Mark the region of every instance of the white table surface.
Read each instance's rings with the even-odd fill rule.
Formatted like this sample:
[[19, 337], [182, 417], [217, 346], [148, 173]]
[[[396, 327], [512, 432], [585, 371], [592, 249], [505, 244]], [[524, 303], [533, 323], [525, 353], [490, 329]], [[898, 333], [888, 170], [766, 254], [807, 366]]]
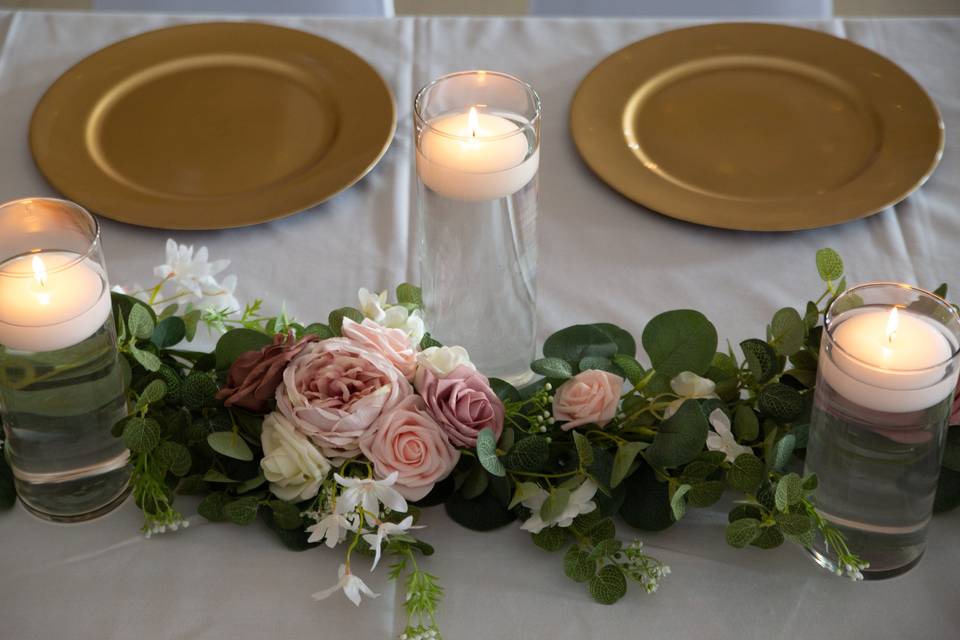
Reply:
[[[580, 79], [605, 55], [630, 42], [685, 23], [660, 21], [437, 18], [363, 19], [283, 18], [269, 21], [325, 36], [357, 51], [377, 68], [395, 92], [400, 117], [397, 137], [379, 166], [358, 185], [321, 206], [285, 220], [246, 229], [175, 234], [179, 242], [209, 245], [212, 256], [232, 258], [241, 300], [268, 294], [299, 318], [311, 318], [353, 301], [357, 287], [384, 288], [417, 277], [410, 111], [416, 88], [447, 71], [481, 67], [511, 72], [531, 82], [543, 99], [539, 299], [540, 338], [569, 323], [607, 320], [637, 331], [649, 317], [667, 308], [692, 307], [704, 311], [733, 343], [761, 333], [774, 309], [799, 304], [821, 290], [812, 261], [815, 249], [832, 245], [848, 260], [850, 280], [893, 279], [932, 287], [944, 280], [960, 288], [960, 20], [843, 20], [797, 23], [852, 39], [895, 60], [925, 86], [942, 110], [948, 136], [943, 162], [925, 187], [901, 204], [866, 220], [822, 230], [785, 234], [738, 233], [697, 227], [658, 216], [623, 199], [594, 178], [577, 157], [566, 127], [569, 102]], [[723, 542], [724, 510], [695, 510], [665, 533], [643, 535], [647, 545], [674, 569], [659, 593], [647, 597], [635, 589], [612, 608], [591, 603], [583, 587], [563, 577], [560, 558], [536, 549], [516, 526], [483, 535], [458, 528], [439, 508], [426, 511], [424, 537], [439, 549], [428, 565], [447, 589], [441, 621], [447, 638], [802, 638], [960, 638], [960, 511], [934, 518], [926, 557], [915, 571], [887, 582], [854, 584], [818, 571], [797, 548], [733, 550]], [[299, 554], [285, 550], [263, 527], [213, 524], [194, 514], [188, 531], [146, 540], [138, 535], [139, 515], [130, 503], [98, 522], [68, 527], [39, 522], [19, 508], [0, 515], [0, 633], [3, 639], [254, 638], [386, 638], [403, 627], [401, 594], [378, 573], [369, 582], [384, 595], [357, 610], [341, 596], [315, 604], [309, 594], [332, 583], [341, 555], [323, 548]], [[197, 17], [17, 13], [0, 15], [0, 200], [54, 193], [31, 163], [26, 134], [32, 109], [46, 87], [78, 59], [120, 38]], [[161, 262], [166, 233], [104, 221], [104, 245], [114, 283], [148, 282], [152, 266]], [[183, 499], [181, 507], [193, 514], [193, 501]]]

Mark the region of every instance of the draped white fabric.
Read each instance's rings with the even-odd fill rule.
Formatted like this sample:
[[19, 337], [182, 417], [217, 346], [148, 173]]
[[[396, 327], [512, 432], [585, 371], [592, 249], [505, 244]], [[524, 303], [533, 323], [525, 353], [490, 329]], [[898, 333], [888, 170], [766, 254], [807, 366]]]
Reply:
[[[566, 324], [609, 320], [636, 331], [658, 311], [681, 307], [702, 309], [732, 343], [762, 333], [773, 310], [820, 294], [812, 257], [817, 247], [834, 246], [848, 262], [850, 282], [888, 278], [933, 287], [945, 280], [960, 291], [960, 64], [960, 20], [842, 20], [796, 23], [853, 39], [896, 61], [915, 77], [937, 101], [946, 123], [947, 142], [942, 164], [923, 189], [900, 204], [866, 220], [826, 229], [788, 234], [739, 233], [692, 226], [651, 213], [612, 192], [589, 172], [575, 153], [567, 128], [568, 106], [580, 79], [604, 56], [627, 43], [688, 22], [564, 19], [405, 18], [387, 19], [284, 18], [265, 20], [322, 35], [353, 49], [377, 68], [395, 92], [399, 115], [398, 135], [379, 166], [359, 184], [327, 203], [290, 218], [248, 229], [174, 234], [179, 242], [209, 246], [212, 257], [231, 257], [241, 300], [265, 295], [305, 320], [353, 301], [358, 287], [381, 288], [417, 278], [416, 227], [410, 119], [413, 95], [419, 86], [447, 71], [480, 67], [515, 73], [539, 90], [544, 106], [541, 181], [539, 311], [541, 338]], [[448, 590], [441, 620], [449, 640], [480, 638], [858, 638], [883, 639], [956, 637], [960, 628], [956, 575], [960, 567], [960, 511], [934, 518], [927, 555], [916, 570], [889, 582], [854, 584], [822, 573], [796, 548], [734, 550], [724, 544], [725, 510], [695, 510], [669, 531], [643, 536], [648, 547], [674, 569], [658, 594], [645, 597], [637, 588], [612, 608], [591, 603], [584, 587], [563, 577], [560, 558], [535, 548], [517, 527], [485, 534], [460, 529], [439, 508], [426, 511], [424, 536], [439, 552], [426, 563]], [[98, 522], [68, 527], [38, 522], [20, 509], [0, 515], [0, 637], [13, 639], [92, 638], [386, 638], [403, 628], [402, 594], [378, 572], [368, 583], [383, 596], [356, 609], [341, 596], [315, 604], [308, 595], [335, 582], [340, 555], [323, 549], [298, 554], [283, 549], [263, 527], [212, 524], [193, 514], [189, 530], [144, 540], [132, 503]], [[180, 16], [14, 13], [0, 15], [0, 199], [55, 194], [35, 169], [27, 147], [27, 130], [32, 109], [50, 82], [80, 58], [116, 40], [151, 29], [204, 18]], [[148, 282], [169, 233], [104, 221], [104, 244], [113, 283]], [[192, 514], [196, 503], [183, 499], [181, 507]]]

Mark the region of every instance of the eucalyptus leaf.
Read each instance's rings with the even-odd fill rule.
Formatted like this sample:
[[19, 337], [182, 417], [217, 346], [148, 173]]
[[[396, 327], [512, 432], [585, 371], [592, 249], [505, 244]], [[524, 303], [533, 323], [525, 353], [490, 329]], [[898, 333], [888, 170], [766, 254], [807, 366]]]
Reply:
[[587, 356], [612, 357], [618, 350], [618, 345], [604, 330], [592, 325], [574, 325], [557, 332], [548, 337], [543, 346], [544, 357], [558, 358], [574, 365]]
[[492, 429], [488, 427], [483, 429], [478, 433], [476, 445], [477, 459], [484, 469], [493, 475], [500, 477], [504, 476], [506, 472], [505, 467], [498, 457], [496, 451], [496, 440], [494, 435]]
[[322, 323], [312, 323], [303, 328], [303, 335], [314, 335], [323, 340], [334, 337], [334, 334], [330, 327]]
[[734, 413], [733, 428], [733, 432], [737, 440], [741, 442], [749, 442], [755, 440], [759, 435], [759, 421], [753, 410], [747, 404], [739, 404]]
[[186, 335], [186, 327], [184, 321], [180, 318], [175, 316], [171, 316], [163, 319], [158, 322], [151, 335], [151, 340], [159, 349], [165, 349], [174, 346], [182, 341]]
[[770, 325], [773, 345], [778, 354], [785, 356], [790, 356], [802, 348], [806, 334], [806, 326], [797, 310], [793, 308], [788, 307], [777, 310]]
[[572, 435], [580, 465], [585, 468], [590, 466], [594, 461], [593, 449], [586, 436], [583, 435], [576, 431], [572, 431]]
[[612, 361], [624, 374], [631, 385], [638, 385], [642, 380], [646, 374], [645, 370], [639, 362], [632, 356], [621, 353], [618, 353], [613, 356]]
[[654, 466], [664, 468], [681, 466], [695, 459], [704, 447], [709, 429], [707, 420], [696, 401], [686, 400], [671, 417], [661, 423], [652, 444], [644, 452], [645, 458]]
[[421, 288], [409, 283], [403, 283], [396, 287], [396, 295], [398, 303], [412, 305], [416, 307], [423, 308], [423, 302]]
[[782, 471], [789, 462], [794, 451], [796, 440], [794, 435], [788, 433], [776, 441], [772, 450], [772, 458], [768, 462], [773, 470]]
[[531, 365], [531, 370], [536, 373], [545, 377], [554, 379], [563, 380], [570, 378], [575, 374], [572, 365], [565, 360], [554, 357], [546, 357], [534, 361]]
[[635, 357], [637, 348], [636, 343], [633, 337], [630, 333], [616, 325], [609, 323], [594, 323], [593, 326], [604, 332], [617, 346], [617, 353], [631, 357]]
[[661, 375], [667, 378], [671, 378], [684, 371], [690, 371], [701, 376], [709, 368], [717, 347], [717, 333], [715, 328], [702, 313], [692, 310], [675, 310], [662, 313], [651, 319], [644, 329], [642, 336], [642, 344], [651, 361], [653, 368]]
[[203, 475], [203, 481], [208, 482], [230, 484], [237, 484], [240, 482], [230, 478], [218, 470], [210, 469]]
[[618, 486], [628, 474], [638, 454], [649, 446], [649, 443], [639, 442], [625, 442], [618, 446], [613, 462], [613, 466], [610, 479], [610, 484], [611, 488]]
[[254, 496], [245, 496], [227, 503], [223, 507], [223, 512], [227, 520], [238, 525], [246, 525], [252, 523], [256, 518], [260, 503], [260, 499]]
[[566, 508], [569, 502], [572, 493], [567, 489], [558, 487], [553, 489], [541, 507], [539, 514], [542, 522], [549, 522], [557, 520]]
[[243, 438], [236, 433], [231, 431], [220, 431], [211, 433], [207, 437], [207, 442], [213, 450], [222, 455], [235, 459], [243, 461], [253, 461], [253, 453]]
[[684, 497], [691, 488], [690, 484], [682, 484], [677, 487], [672, 496], [670, 502], [672, 514], [675, 521], [679, 521], [685, 515], [686, 507], [686, 503]]
[[777, 483], [774, 495], [775, 505], [778, 511], [783, 512], [787, 512], [792, 505], [796, 504], [802, 499], [803, 495], [802, 480], [796, 473], [791, 473], [782, 477]]
[[127, 326], [132, 335], [139, 339], [147, 339], [151, 337], [154, 331], [155, 325], [154, 319], [150, 311], [141, 302], [133, 305], [127, 317]]
[[155, 372], [159, 370], [163, 362], [156, 355], [149, 351], [142, 350], [138, 348], [131, 342], [128, 346], [130, 355], [145, 369], [151, 372]]
[[219, 339], [215, 348], [217, 370], [227, 370], [237, 358], [245, 352], [258, 351], [272, 343], [272, 337], [260, 332], [245, 328], [237, 328], [224, 333]]
[[469, 500], [477, 497], [485, 492], [489, 484], [489, 476], [482, 467], [478, 465], [474, 465], [467, 474], [459, 490], [463, 497]]
[[835, 281], [842, 277], [844, 270], [843, 262], [840, 256], [835, 250], [828, 248], [821, 248], [816, 253], [816, 264], [818, 272], [822, 280], [826, 282]]

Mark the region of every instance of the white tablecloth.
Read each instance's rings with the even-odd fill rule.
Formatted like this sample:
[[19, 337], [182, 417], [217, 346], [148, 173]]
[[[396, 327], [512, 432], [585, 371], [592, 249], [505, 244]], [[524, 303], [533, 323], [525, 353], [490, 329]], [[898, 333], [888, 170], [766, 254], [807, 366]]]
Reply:
[[[326, 36], [356, 51], [377, 68], [395, 92], [400, 117], [397, 137], [379, 166], [359, 184], [325, 204], [288, 219], [248, 229], [175, 234], [179, 242], [209, 245], [213, 257], [232, 257], [241, 299], [268, 295], [305, 320], [353, 301], [358, 286], [385, 288], [417, 276], [410, 110], [415, 89], [444, 72], [477, 67], [508, 71], [531, 82], [543, 99], [539, 304], [541, 338], [569, 323], [608, 320], [637, 331], [653, 314], [672, 307], [702, 309], [733, 342], [761, 333], [773, 310], [820, 293], [812, 256], [818, 247], [833, 246], [848, 260], [850, 280], [893, 279], [932, 287], [944, 280], [960, 288], [960, 222], [960, 20], [842, 20], [801, 24], [850, 38], [891, 58], [916, 77], [941, 107], [948, 139], [942, 164], [924, 188], [901, 204], [869, 219], [833, 228], [790, 234], [737, 233], [692, 226], [652, 214], [620, 197], [593, 177], [577, 157], [566, 126], [569, 103], [579, 80], [605, 55], [630, 42], [681, 24], [661, 21], [427, 18], [384, 20], [285, 18], [270, 21]], [[427, 510], [423, 536], [439, 550], [427, 564], [448, 589], [441, 621], [448, 639], [541, 637], [546, 638], [956, 638], [960, 633], [960, 512], [934, 518], [926, 557], [917, 569], [892, 581], [856, 584], [824, 574], [796, 548], [734, 550], [723, 543], [724, 512], [718, 508], [692, 512], [667, 532], [642, 536], [649, 547], [674, 570], [657, 595], [645, 596], [636, 589], [612, 608], [591, 603], [583, 587], [563, 577], [560, 558], [539, 550], [515, 527], [481, 535], [459, 528], [439, 509]], [[341, 596], [315, 604], [308, 594], [333, 582], [341, 557], [324, 549], [297, 554], [284, 549], [259, 524], [242, 529], [193, 517], [188, 531], [144, 540], [135, 508], [130, 503], [101, 521], [68, 527], [38, 522], [20, 509], [0, 515], [0, 637], [13, 639], [94, 638], [385, 638], [403, 627], [401, 594], [378, 573], [370, 581], [382, 598], [357, 610]], [[185, 17], [20, 13], [0, 15], [0, 199], [55, 194], [31, 164], [26, 134], [32, 109], [46, 87], [76, 60], [114, 41], [147, 30], [198, 19]], [[104, 221], [104, 242], [113, 282], [148, 282], [168, 233]]]

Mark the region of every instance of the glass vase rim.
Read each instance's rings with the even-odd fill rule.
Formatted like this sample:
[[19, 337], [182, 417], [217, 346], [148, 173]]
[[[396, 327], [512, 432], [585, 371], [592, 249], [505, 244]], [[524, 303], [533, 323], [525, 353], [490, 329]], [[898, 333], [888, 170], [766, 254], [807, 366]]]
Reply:
[[[541, 119], [542, 107], [540, 96], [530, 84], [511, 74], [504, 72], [482, 69], [464, 70], [449, 73], [438, 77], [424, 85], [417, 93], [414, 100], [414, 116], [417, 122], [434, 134], [444, 138], [466, 142], [473, 140], [472, 136], [461, 136], [437, 129], [422, 114], [424, 98], [427, 92], [441, 83], [457, 77], [485, 74], [497, 77], [511, 81], [521, 86], [532, 100], [534, 107], [532, 118], [526, 118], [528, 126], [533, 126]], [[508, 132], [491, 136], [483, 136], [482, 141], [495, 141], [507, 139], [524, 134], [524, 127], [518, 127], [517, 131]], [[487, 105], [472, 105], [486, 107]]]
[[[888, 287], [916, 292], [930, 299], [941, 308], [945, 309], [956, 323], [960, 326], [960, 315], [954, 307], [942, 297], [931, 291], [917, 286], [890, 281], [870, 281], [849, 288], [840, 293], [828, 307], [824, 322], [824, 335], [831, 345], [857, 364], [875, 371], [902, 374], [914, 374], [934, 371], [947, 366], [960, 357], [960, 334], [956, 342], [948, 340], [951, 352], [949, 356], [943, 360], [926, 367], [907, 369], [887, 369], [868, 362], [848, 351], [833, 338], [831, 327], [835, 324], [834, 319], [839, 319], [850, 312], [860, 307], [843, 311], [834, 315], [834, 308], [838, 301], [845, 296], [862, 290]], [[905, 306], [898, 304], [883, 305], [891, 309], [895, 308], [906, 310]]]
[[[57, 273], [65, 271], [88, 259], [96, 252], [100, 242], [102, 229], [99, 220], [84, 207], [72, 201], [61, 198], [39, 196], [18, 198], [4, 202], [0, 206], [0, 210], [12, 205], [26, 201], [42, 201], [60, 204], [78, 214], [90, 224], [92, 232], [87, 248], [81, 253], [76, 251], [77, 256], [60, 265], [47, 269], [47, 273]], [[0, 267], [12, 261], [32, 255], [39, 255], [47, 251], [59, 251], [55, 248], [45, 249], [41, 248], [9, 256], [0, 256]], [[0, 277], [21, 278], [33, 278], [34, 274], [30, 272], [16, 273], [0, 268]]]

